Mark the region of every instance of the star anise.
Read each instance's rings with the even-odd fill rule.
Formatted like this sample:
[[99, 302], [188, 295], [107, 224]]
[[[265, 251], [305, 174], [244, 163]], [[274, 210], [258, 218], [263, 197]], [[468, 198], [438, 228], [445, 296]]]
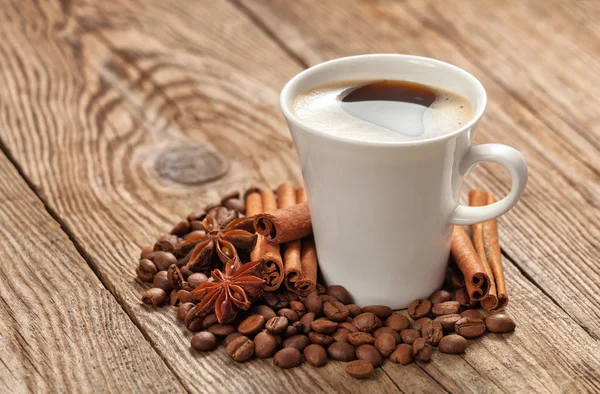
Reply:
[[234, 320], [237, 314], [238, 309], [245, 310], [249, 309], [252, 301], [261, 297], [264, 291], [263, 286], [264, 280], [259, 278], [261, 266], [259, 261], [242, 264], [238, 258], [232, 258], [227, 262], [224, 273], [216, 268], [212, 273], [213, 282], [204, 282], [193, 290], [192, 293], [196, 298], [201, 300], [196, 309], [196, 315], [204, 316], [214, 312], [216, 315], [219, 323], [226, 324]]
[[175, 254], [178, 259], [186, 257], [188, 269], [195, 272], [202, 272], [207, 274], [212, 269], [219, 267], [235, 257], [242, 258], [249, 254], [256, 244], [258, 235], [247, 230], [253, 231], [252, 224], [252, 218], [238, 218], [236, 210], [229, 214], [223, 214], [221, 207], [210, 210], [202, 221], [205, 234], [200, 233], [189, 237], [176, 248]]

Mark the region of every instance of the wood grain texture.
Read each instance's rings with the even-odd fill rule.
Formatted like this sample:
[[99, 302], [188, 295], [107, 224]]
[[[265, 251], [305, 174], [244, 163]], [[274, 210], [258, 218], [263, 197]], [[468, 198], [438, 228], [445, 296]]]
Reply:
[[[355, 1], [338, 8], [333, 0], [287, 2], [286, 1], [241, 1], [243, 6], [298, 58], [310, 65], [336, 57], [358, 54], [384, 52], [407, 53], [438, 58], [465, 68], [481, 80], [489, 96], [487, 111], [478, 128], [476, 143], [498, 142], [507, 143], [524, 153], [530, 170], [529, 183], [520, 203], [510, 212], [499, 219], [500, 236], [503, 248], [522, 270], [596, 339], [600, 339], [600, 294], [597, 290], [600, 261], [600, 200], [599, 151], [592, 139], [583, 137], [578, 131], [568, 127], [551, 128], [541, 114], [524, 105], [514, 92], [523, 89], [519, 94], [536, 103], [537, 108], [546, 104], [541, 96], [526, 95], [533, 87], [522, 88], [539, 73], [545, 73], [537, 63], [519, 67], [506, 61], [488, 62], [484, 59], [497, 51], [492, 43], [486, 50], [464, 51], [462, 42], [478, 40], [476, 33], [458, 35], [452, 24], [480, 23], [479, 29], [486, 29], [488, 19], [491, 24], [496, 7], [510, 8], [512, 3], [501, 4], [486, 2], [490, 10], [481, 16], [475, 12], [468, 19], [461, 14], [474, 5], [469, 2], [430, 2], [426, 7], [419, 1], [392, 2]], [[507, 173], [497, 165], [481, 165], [467, 178], [465, 188], [478, 188], [491, 191], [498, 196], [507, 194], [510, 181]], [[496, 29], [498, 38], [518, 33], [515, 26]], [[545, 12], [551, 15], [562, 12], [557, 7], [544, 3]], [[513, 46], [515, 52], [536, 51], [525, 45]], [[504, 80], [511, 79], [516, 73], [520, 73], [518, 85]], [[456, 17], [442, 19], [449, 7]], [[560, 31], [568, 36], [574, 29]], [[579, 49], [580, 56], [586, 56], [583, 49]], [[572, 3], [574, 9], [580, 3]], [[586, 7], [595, 7], [586, 2]], [[503, 52], [509, 52], [508, 45]]]
[[182, 386], [113, 297], [102, 285], [70, 240], [4, 155], [0, 153], [0, 259], [2, 266], [0, 272], [0, 392], [68, 392], [77, 393], [116, 392], [185, 392]]

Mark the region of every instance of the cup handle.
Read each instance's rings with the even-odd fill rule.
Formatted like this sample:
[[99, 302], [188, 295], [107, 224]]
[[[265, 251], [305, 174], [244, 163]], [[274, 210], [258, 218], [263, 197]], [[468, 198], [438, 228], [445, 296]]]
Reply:
[[450, 219], [450, 224], [461, 225], [467, 225], [487, 221], [497, 217], [505, 213], [513, 207], [519, 199], [526, 185], [528, 176], [528, 172], [525, 160], [521, 153], [513, 148], [502, 144], [483, 144], [472, 147], [465, 156], [460, 164], [459, 171], [461, 176], [466, 176], [473, 166], [481, 162], [488, 161], [503, 165], [510, 173], [512, 180], [512, 185], [510, 193], [502, 199], [490, 205], [485, 206], [475, 207], [460, 205], [455, 209]]

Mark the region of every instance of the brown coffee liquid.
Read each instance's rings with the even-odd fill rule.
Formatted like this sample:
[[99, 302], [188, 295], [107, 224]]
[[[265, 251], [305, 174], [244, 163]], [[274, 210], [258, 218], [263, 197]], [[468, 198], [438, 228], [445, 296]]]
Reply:
[[387, 80], [373, 83], [352, 89], [342, 98], [342, 102], [356, 102], [379, 101], [390, 101], [417, 104], [428, 108], [436, 99], [436, 94], [427, 86], [412, 82], [406, 81], [391, 81]]

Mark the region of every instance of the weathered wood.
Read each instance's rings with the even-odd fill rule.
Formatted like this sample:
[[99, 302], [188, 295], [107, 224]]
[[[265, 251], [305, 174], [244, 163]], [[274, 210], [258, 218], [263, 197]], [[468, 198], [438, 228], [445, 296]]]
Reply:
[[5, 156], [0, 152], [0, 259], [0, 391], [4, 393], [13, 392], [185, 392], [182, 386], [113, 297], [103, 286], [69, 239]]

